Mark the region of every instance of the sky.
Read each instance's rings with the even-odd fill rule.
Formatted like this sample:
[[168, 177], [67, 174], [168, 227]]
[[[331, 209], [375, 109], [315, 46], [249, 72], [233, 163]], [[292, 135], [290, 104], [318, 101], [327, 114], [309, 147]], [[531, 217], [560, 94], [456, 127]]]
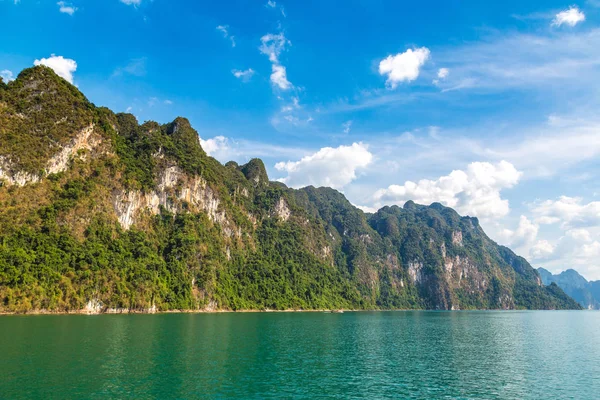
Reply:
[[22, 69], [43, 63], [77, 86], [94, 104], [133, 114], [142, 122], [151, 119], [165, 124], [178, 116], [187, 117], [198, 132], [204, 150], [222, 162], [233, 160], [243, 163], [256, 156], [264, 160], [270, 177], [292, 187], [329, 186], [342, 191], [353, 204], [371, 212], [384, 205], [402, 205], [409, 199], [424, 205], [439, 201], [462, 214], [477, 217], [490, 237], [528, 259], [531, 264], [556, 273], [572, 267], [592, 281], [600, 278], [600, 0], [560, 1], [462, 1], [304, 0], [218, 1], [149, 0], [0, 0], [0, 74], [6, 80], [14, 79]]

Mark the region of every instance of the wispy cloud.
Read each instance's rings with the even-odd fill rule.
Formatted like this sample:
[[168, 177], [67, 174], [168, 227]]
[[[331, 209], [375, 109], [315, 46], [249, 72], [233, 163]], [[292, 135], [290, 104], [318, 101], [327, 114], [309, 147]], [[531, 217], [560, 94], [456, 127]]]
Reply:
[[261, 37], [261, 45], [258, 50], [263, 54], [267, 55], [272, 65], [272, 72], [270, 78], [272, 85], [277, 88], [284, 91], [293, 88], [292, 83], [287, 79], [287, 68], [280, 63], [280, 55], [291, 43], [281, 31], [279, 34], [267, 34]]
[[265, 5], [266, 8], [274, 9], [279, 8], [279, 10], [281, 13], [283, 17], [287, 17], [284, 7], [280, 5], [278, 8], [276, 1], [270, 0], [268, 0], [266, 4]]
[[235, 37], [229, 33], [229, 25], [220, 25], [216, 27], [216, 30], [222, 33], [224, 38], [228, 38], [230, 41], [232, 47], [234, 47], [236, 46]]
[[347, 134], [350, 132], [353, 122], [354, 121], [350, 120], [342, 124], [343, 131], [346, 135]]
[[141, 5], [142, 1], [143, 0], [118, 0], [122, 3], [127, 5], [131, 5], [135, 7]]
[[232, 70], [232, 74], [237, 78], [243, 81], [244, 82], [248, 82], [252, 77], [255, 73], [255, 71], [251, 68], [249, 68], [245, 70], [238, 70], [236, 69]]
[[124, 67], [119, 67], [114, 71], [112, 75], [113, 77], [120, 76], [126, 74], [135, 76], [140, 77], [146, 75], [146, 69], [147, 57], [140, 57], [142, 58], [137, 58], [131, 59]]
[[67, 3], [64, 1], [60, 1], [56, 3], [59, 7], [59, 12], [67, 14], [72, 16], [77, 10], [78, 8], [73, 6], [72, 4]]

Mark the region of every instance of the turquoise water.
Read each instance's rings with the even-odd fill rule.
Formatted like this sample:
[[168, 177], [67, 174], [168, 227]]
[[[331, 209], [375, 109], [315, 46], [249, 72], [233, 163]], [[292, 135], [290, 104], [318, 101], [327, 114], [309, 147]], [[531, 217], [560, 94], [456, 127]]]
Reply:
[[600, 312], [364, 312], [340, 314], [308, 313], [177, 314], [159, 315], [41, 316], [0, 316], [0, 399], [110, 399], [228, 398], [251, 399], [278, 398], [399, 398], [542, 399], [555, 398], [600, 399]]

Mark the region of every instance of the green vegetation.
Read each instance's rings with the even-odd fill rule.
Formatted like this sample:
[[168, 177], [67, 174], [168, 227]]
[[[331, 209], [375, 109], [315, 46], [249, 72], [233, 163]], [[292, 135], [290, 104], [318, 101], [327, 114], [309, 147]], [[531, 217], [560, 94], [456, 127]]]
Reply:
[[69, 142], [80, 131], [94, 122], [95, 108], [77, 88], [55, 75], [50, 68], [42, 66], [23, 70], [16, 80], [9, 82], [5, 90], [0, 91], [0, 154], [10, 161], [12, 168], [34, 174], [39, 174], [45, 169], [47, 160], [62, 146]]
[[[183, 117], [163, 126], [155, 122], [138, 123], [134, 116], [95, 107], [74, 87], [43, 66], [24, 70], [16, 80], [6, 85], [0, 82], [0, 156], [9, 163], [9, 173], [26, 172], [41, 176], [40, 182], [19, 186], [0, 182], [0, 312], [74, 311], [83, 309], [89, 301], [103, 303], [103, 307], [135, 310], [214, 309], [308, 309], [341, 308], [363, 309], [424, 308], [438, 309], [461, 308], [579, 308], [576, 303], [555, 286], [539, 286], [539, 275], [525, 260], [488, 239], [475, 218], [463, 217], [438, 203], [427, 207], [408, 202], [404, 207], [385, 207], [373, 214], [366, 214], [351, 205], [341, 193], [329, 188], [290, 189], [281, 183], [269, 182], [264, 163], [256, 158], [243, 165], [232, 162], [222, 165], [202, 150], [197, 133]], [[54, 174], [45, 173], [48, 160], [92, 124], [98, 143], [71, 155], [67, 170]], [[176, 171], [174, 182], [165, 182], [165, 171]], [[132, 220], [128, 230], [118, 218]]]

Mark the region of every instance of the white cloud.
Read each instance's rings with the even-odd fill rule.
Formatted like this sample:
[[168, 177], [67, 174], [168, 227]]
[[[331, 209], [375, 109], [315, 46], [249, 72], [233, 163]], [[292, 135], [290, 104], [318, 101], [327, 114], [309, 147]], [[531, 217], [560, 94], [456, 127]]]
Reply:
[[249, 81], [251, 78], [255, 73], [255, 71], [251, 68], [246, 69], [248, 70], [238, 70], [236, 69], [232, 70], [232, 74], [237, 78], [240, 79], [245, 82]]
[[[435, 85], [438, 85], [439, 83], [447, 78], [449, 74], [449, 69], [447, 68], [440, 68], [438, 71], [437, 75], [437, 79], [434, 79], [432, 83]], [[446, 88], [445, 91], [447, 91], [450, 89]]]
[[464, 89], [493, 90], [502, 92], [516, 88], [529, 88], [536, 87], [547, 92], [559, 85], [561, 96], [587, 88], [586, 83], [597, 78], [600, 61], [600, 29], [593, 28], [585, 31], [564, 32], [560, 35], [521, 33], [495, 34], [486, 36], [480, 41], [457, 47], [452, 46], [436, 49], [436, 62], [446, 66], [452, 71], [444, 86], [445, 89]]
[[386, 84], [389, 88], [393, 89], [397, 87], [398, 83], [414, 81], [419, 75], [420, 69], [428, 59], [430, 55], [429, 49], [425, 47], [415, 49], [409, 49], [403, 53], [399, 53], [394, 56], [391, 55], [379, 62], [379, 71], [380, 75], [387, 75], [387, 79]]
[[216, 153], [223, 152], [229, 149], [229, 142], [227, 138], [223, 136], [217, 136], [210, 139], [205, 140], [200, 137], [200, 142], [202, 147], [207, 154], [215, 157]]
[[356, 179], [358, 170], [367, 166], [372, 162], [373, 156], [368, 150], [368, 146], [362, 143], [354, 143], [349, 146], [340, 146], [336, 148], [326, 147], [311, 155], [304, 157], [298, 161], [279, 162], [275, 166], [276, 170], [287, 172], [287, 177], [279, 180], [292, 187], [302, 187], [310, 185], [317, 186], [327, 186], [336, 189], [340, 189]]
[[266, 34], [261, 39], [261, 45], [259, 49], [261, 53], [267, 55], [272, 65], [272, 72], [270, 78], [272, 84], [277, 87], [283, 90], [287, 90], [293, 87], [287, 78], [287, 72], [285, 67], [279, 62], [279, 56], [286, 46], [292, 44], [285, 37], [283, 33], [277, 34]]
[[551, 256], [554, 252], [554, 247], [549, 241], [545, 240], [539, 240], [534, 244], [530, 250], [529, 254], [533, 260], [549, 258], [547, 257]]
[[441, 68], [438, 70], [437, 77], [440, 79], [444, 79], [448, 77], [449, 73], [449, 69], [447, 68]]
[[[277, 7], [277, 3], [275, 1], [269, 0], [268, 0], [266, 4], [265, 5], [266, 8], [270, 8], [274, 9]], [[286, 14], [283, 6], [280, 6], [279, 8], [281, 13], [284, 16], [282, 17], [286, 17]]]
[[235, 37], [229, 34], [229, 25], [220, 25], [216, 27], [216, 31], [217, 30], [222, 33], [224, 38], [229, 38], [231, 43], [232, 47], [235, 47], [236, 46]]
[[55, 73], [66, 80], [70, 83], [73, 83], [73, 74], [77, 68], [77, 64], [74, 60], [65, 58], [62, 56], [57, 56], [53, 54], [48, 58], [43, 58], [39, 60], [35, 59], [34, 64], [35, 66], [42, 65], [46, 66], [54, 70]]
[[275, 86], [283, 90], [289, 90], [292, 86], [291, 82], [288, 81], [286, 71], [286, 67], [276, 64], [272, 64], [272, 73], [270, 77], [271, 83]]
[[378, 209], [373, 207], [367, 206], [357, 205], [353, 205], [356, 207], [363, 211], [363, 212], [368, 213], [375, 213], [379, 210]]
[[290, 41], [286, 39], [283, 33], [277, 34], [267, 34], [261, 37], [261, 45], [259, 48], [260, 52], [268, 56], [270, 61], [275, 64], [279, 64], [279, 56], [284, 49], [287, 45], [291, 45]]
[[350, 120], [342, 124], [343, 131], [346, 135], [347, 134], [350, 132], [353, 122], [354, 121]]
[[11, 81], [14, 80], [14, 76], [11, 70], [3, 70], [1, 72], [0, 70], [0, 75], [6, 84], [7, 83]]
[[168, 99], [166, 99], [162, 102], [166, 105], [172, 105], [173, 103], [173, 101]]
[[508, 229], [503, 230], [500, 235], [506, 243], [515, 248], [519, 248], [533, 244], [537, 237], [539, 229], [538, 225], [532, 222], [525, 216], [521, 215], [517, 229], [513, 231]]
[[575, 197], [562, 196], [557, 200], [548, 200], [534, 204], [532, 209], [537, 221], [541, 224], [548, 224], [561, 223], [564, 228], [581, 227], [600, 226], [600, 201], [591, 202], [586, 204], [581, 198]]
[[572, 229], [567, 231], [553, 244], [543, 241], [531, 251], [531, 255], [535, 259], [537, 264], [553, 272], [558, 272], [569, 268], [573, 268], [590, 280], [600, 279], [600, 241], [597, 240], [598, 234], [597, 229], [594, 234], [584, 229]]
[[283, 113], [290, 112], [297, 109], [301, 108], [300, 104], [299, 103], [299, 99], [297, 96], [293, 96], [292, 99], [292, 103], [284, 106], [281, 108], [281, 112]]
[[572, 27], [576, 25], [581, 22], [585, 21], [585, 14], [579, 10], [577, 6], [571, 6], [568, 10], [560, 11], [555, 17], [552, 22], [552, 26], [561, 26], [564, 24], [568, 25]]
[[423, 204], [438, 202], [455, 209], [460, 213], [483, 218], [498, 218], [506, 216], [509, 212], [509, 201], [501, 198], [501, 190], [512, 187], [517, 184], [522, 174], [510, 162], [502, 161], [496, 164], [485, 162], [476, 162], [469, 164], [466, 171], [460, 170], [454, 170], [449, 175], [440, 177], [436, 180], [423, 179], [418, 182], [407, 181], [404, 185], [392, 185], [385, 189], [378, 190], [373, 197], [377, 205], [394, 204], [403, 205], [406, 201], [411, 200]]
[[228, 30], [229, 26], [227, 25], [220, 25], [216, 27], [216, 31], [217, 30], [223, 33], [224, 37], [227, 37], [228, 35]]
[[69, 4], [64, 1], [60, 1], [56, 3], [59, 7], [59, 12], [64, 13], [65, 13], [72, 16], [77, 10], [77, 7], [75, 7], [71, 4]]
[[142, 0], [121, 0], [119, 1], [127, 5], [132, 5], [137, 7], [138, 6], [141, 4]]

